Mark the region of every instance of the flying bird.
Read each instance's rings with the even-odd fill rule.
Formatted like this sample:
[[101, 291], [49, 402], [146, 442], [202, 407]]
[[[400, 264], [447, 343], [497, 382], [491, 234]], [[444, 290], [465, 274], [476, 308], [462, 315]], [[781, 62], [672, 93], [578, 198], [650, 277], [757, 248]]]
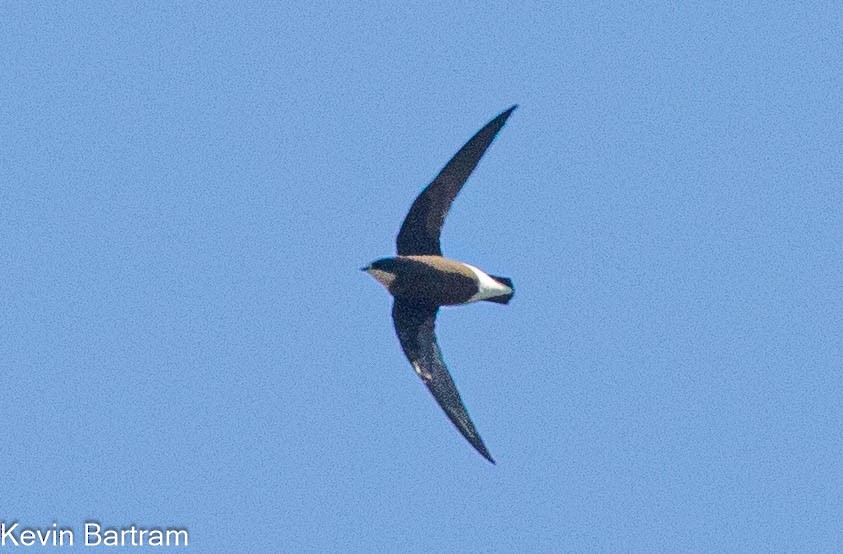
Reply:
[[444, 257], [440, 245], [441, 229], [451, 204], [493, 140], [518, 105], [514, 105], [497, 116], [473, 136], [454, 156], [414, 201], [397, 236], [397, 256], [377, 260], [362, 269], [383, 285], [394, 297], [392, 315], [395, 329], [404, 353], [417, 373], [451, 421], [474, 448], [490, 462], [495, 463], [468, 414], [445, 363], [434, 332], [435, 318], [440, 307], [483, 301], [507, 304], [514, 295], [512, 279], [488, 274], [474, 266]]

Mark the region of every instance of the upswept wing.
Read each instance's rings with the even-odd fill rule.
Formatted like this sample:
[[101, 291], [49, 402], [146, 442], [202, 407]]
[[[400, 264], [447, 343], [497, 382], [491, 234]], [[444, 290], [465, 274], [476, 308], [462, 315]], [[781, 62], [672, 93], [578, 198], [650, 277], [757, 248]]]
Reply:
[[514, 105], [496, 117], [480, 130], [464, 145], [435, 178], [420, 194], [414, 202], [404, 221], [397, 237], [397, 255], [442, 255], [440, 244], [440, 234], [444, 220], [453, 201], [491, 143], [517, 105]]
[[476, 430], [464, 406], [454, 383], [449, 373], [436, 340], [434, 328], [438, 307], [420, 305], [404, 301], [396, 300], [392, 312], [395, 328], [404, 352], [417, 373], [451, 421], [474, 448], [490, 462], [495, 463]]

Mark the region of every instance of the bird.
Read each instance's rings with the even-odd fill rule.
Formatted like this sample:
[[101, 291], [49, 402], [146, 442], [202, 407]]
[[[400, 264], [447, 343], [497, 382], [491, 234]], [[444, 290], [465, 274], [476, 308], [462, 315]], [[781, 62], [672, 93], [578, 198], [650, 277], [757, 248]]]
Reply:
[[513, 105], [495, 117], [466, 142], [415, 200], [405, 218], [396, 239], [397, 256], [378, 259], [362, 269], [383, 285], [394, 298], [392, 312], [394, 327], [402, 349], [415, 371], [450, 420], [470, 444], [489, 462], [495, 462], [471, 420], [444, 360], [435, 333], [435, 320], [440, 307], [466, 304], [483, 301], [507, 305], [515, 294], [511, 278], [488, 274], [475, 266], [442, 256], [440, 234], [450, 206], [487, 149], [517, 106]]

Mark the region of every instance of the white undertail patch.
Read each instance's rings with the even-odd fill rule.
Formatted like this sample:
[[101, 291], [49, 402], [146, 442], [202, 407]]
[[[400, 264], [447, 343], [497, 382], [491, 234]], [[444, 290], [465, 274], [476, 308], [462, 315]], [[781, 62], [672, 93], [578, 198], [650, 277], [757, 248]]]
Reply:
[[467, 263], [462, 264], [476, 274], [478, 281], [478, 291], [466, 302], [474, 302], [496, 297], [507, 295], [513, 292], [511, 288], [497, 281], [481, 270]]

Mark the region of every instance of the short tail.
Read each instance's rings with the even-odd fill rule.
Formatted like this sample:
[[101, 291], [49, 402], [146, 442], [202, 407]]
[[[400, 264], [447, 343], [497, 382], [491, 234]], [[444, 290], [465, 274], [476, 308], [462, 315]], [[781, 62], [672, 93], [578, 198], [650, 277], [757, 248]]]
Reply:
[[512, 290], [507, 294], [503, 295], [485, 299], [486, 301], [503, 304], [508, 304], [514, 295], [514, 286], [512, 281], [510, 278], [490, 275], [494, 280], [510, 288]]

